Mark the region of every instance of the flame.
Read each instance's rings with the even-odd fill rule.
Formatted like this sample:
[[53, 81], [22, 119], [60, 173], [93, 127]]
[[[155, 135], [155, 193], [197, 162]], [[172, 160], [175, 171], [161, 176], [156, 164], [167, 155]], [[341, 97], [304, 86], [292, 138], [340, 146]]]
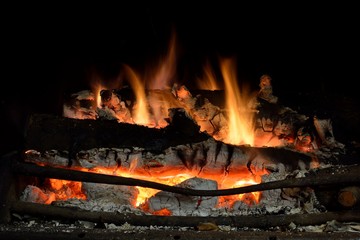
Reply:
[[204, 74], [205, 75], [201, 78], [198, 78], [197, 80], [197, 84], [200, 89], [208, 90], [212, 90], [212, 91], [221, 89], [218, 83], [218, 81], [216, 81], [216, 77], [214, 72], [213, 69], [212, 69], [209, 61], [207, 61], [203, 68]]
[[125, 69], [128, 74], [130, 78], [130, 85], [131, 85], [136, 97], [136, 107], [134, 107], [134, 111], [132, 115], [135, 123], [141, 125], [149, 125], [150, 123], [150, 113], [149, 115], [147, 100], [144, 85], [134, 70], [127, 65], [124, 65]]
[[100, 93], [103, 88], [104, 90], [104, 86], [99, 82], [93, 82], [91, 85], [92, 92], [95, 96], [96, 107], [101, 108], [101, 98]]
[[234, 63], [231, 59], [223, 59], [220, 63], [221, 70], [223, 77], [225, 85], [226, 105], [226, 109], [228, 109], [228, 130], [226, 138], [224, 141], [225, 142], [236, 145], [245, 144], [254, 145], [254, 122], [253, 124], [254, 113], [247, 108], [247, 99], [250, 99], [249, 95], [246, 88], [243, 88], [241, 92], [237, 83], [237, 79], [235, 71], [236, 67]]
[[149, 89], [161, 89], [159, 90], [168, 89], [169, 87], [170, 81], [174, 78], [176, 70], [176, 35], [174, 31], [173, 30], [169, 45], [167, 53], [164, 59], [160, 62], [158, 67], [151, 71], [151, 75], [149, 83]]

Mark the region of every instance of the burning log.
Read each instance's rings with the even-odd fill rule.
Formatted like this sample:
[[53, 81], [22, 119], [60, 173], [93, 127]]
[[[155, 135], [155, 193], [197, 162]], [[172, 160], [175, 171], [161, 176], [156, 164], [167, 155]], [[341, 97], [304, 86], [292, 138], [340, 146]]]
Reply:
[[194, 196], [216, 196], [231, 195], [282, 188], [331, 185], [360, 183], [360, 177], [358, 173], [360, 170], [360, 166], [354, 165], [356, 166], [333, 167], [326, 169], [321, 169], [315, 170], [305, 178], [291, 178], [283, 180], [271, 182], [267, 182], [249, 186], [229, 189], [211, 190], [200, 190], [185, 188], [170, 186], [163, 184], [138, 179], [115, 176], [85, 172], [65, 169], [48, 167], [43, 167], [27, 163], [18, 163], [14, 164], [13, 169], [16, 173], [21, 174], [40, 177], [62, 179], [76, 181], [113, 184], [133, 186], [139, 186], [157, 189], [164, 191], [187, 195]]
[[313, 214], [274, 215], [254, 216], [211, 217], [181, 216], [162, 216], [140, 215], [126, 213], [96, 212], [86, 211], [74, 208], [68, 208], [32, 203], [21, 202], [17, 201], [12, 204], [11, 212], [21, 214], [29, 214], [35, 216], [60, 219], [73, 220], [82, 220], [100, 223], [113, 223], [119, 225], [126, 223], [137, 226], [172, 226], [195, 227], [204, 222], [210, 222], [216, 225], [223, 225], [235, 227], [243, 227], [262, 228], [282, 226], [287, 226], [291, 223], [298, 225], [318, 225], [333, 220], [344, 222], [360, 221], [360, 212], [351, 210], [351, 211], [328, 212]]
[[[72, 152], [100, 147], [113, 147], [117, 148], [124, 147], [140, 147], [151, 150], [160, 151], [170, 146], [174, 146], [186, 143], [189, 143], [189, 138], [194, 143], [208, 139], [210, 136], [204, 133], [198, 131], [199, 127], [194, 122], [182, 120], [181, 112], [179, 115], [174, 114], [175, 121], [175, 125], [178, 129], [171, 127], [162, 129], [152, 128], [134, 124], [122, 123], [108, 120], [98, 121], [87, 119], [83, 120], [59, 117], [45, 114], [35, 114], [30, 117], [26, 131], [25, 148], [41, 151], [54, 149], [59, 150], [66, 150]], [[184, 129], [198, 130], [190, 133]]]
[[[33, 115], [30, 121], [26, 138], [26, 148], [44, 152], [28, 152], [25, 157], [26, 160], [47, 165], [74, 166], [78, 165], [90, 169], [97, 166], [106, 166], [112, 168], [121, 167], [157, 172], [164, 172], [169, 167], [183, 168], [195, 172], [199, 175], [216, 173], [220, 174], [229, 173], [248, 168], [249, 172], [269, 167], [273, 170], [281, 168], [291, 171], [295, 169], [309, 169], [314, 158], [309, 154], [285, 148], [268, 147], [262, 148], [244, 146], [235, 146], [217, 141], [205, 133], [199, 132], [199, 128], [196, 124], [186, 117], [184, 112], [180, 110], [175, 110], [170, 126], [163, 129], [150, 128], [137, 125], [107, 121], [81, 120], [42, 115]], [[133, 163], [136, 159], [137, 164]]]
[[[261, 89], [255, 98], [249, 100], [249, 104], [242, 110], [236, 109], [239, 115], [254, 115], [256, 124], [255, 129], [255, 134], [256, 138], [253, 145], [258, 147], [267, 146], [279, 146], [290, 147], [297, 150], [306, 152], [313, 151], [317, 151], [323, 146], [333, 149], [342, 149], [344, 146], [336, 141], [333, 135], [331, 123], [330, 119], [319, 119], [315, 117], [312, 118], [298, 113], [289, 108], [282, 106], [277, 103], [277, 97], [272, 95], [271, 77], [267, 75], [263, 75], [260, 81], [260, 85]], [[172, 89], [158, 90], [148, 90], [146, 95], [149, 106], [145, 111], [151, 112], [151, 120], [147, 121], [147, 126], [164, 127], [168, 125], [166, 121], [169, 117], [168, 110], [182, 108], [186, 113], [200, 128], [200, 132], [205, 132], [213, 137], [217, 140], [227, 142], [227, 136], [230, 132], [229, 127], [230, 124], [228, 115], [229, 109], [224, 109], [224, 102], [216, 101], [215, 96], [223, 100], [225, 95], [219, 96], [219, 92], [211, 92], [203, 90], [199, 94], [194, 95], [184, 86], [179, 86], [175, 84]], [[126, 88], [117, 90], [103, 90], [100, 92], [101, 98], [101, 107], [96, 108], [95, 98], [92, 93], [84, 94], [84, 91], [74, 94], [75, 98], [72, 103], [64, 105], [64, 116], [79, 119], [92, 119], [113, 120], [123, 123], [130, 123], [135, 124], [133, 117], [135, 111], [136, 101], [134, 94], [131, 89]], [[79, 117], [79, 112], [85, 112], [81, 104], [78, 103], [82, 101], [86, 101], [86, 105], [90, 106], [88, 110], [91, 114], [87, 113], [83, 116]], [[331, 153], [327, 153], [328, 157], [331, 157]], [[91, 104], [87, 103], [90, 101], [94, 102]], [[92, 94], [92, 98], [87, 97]], [[213, 105], [214, 101], [217, 105]]]

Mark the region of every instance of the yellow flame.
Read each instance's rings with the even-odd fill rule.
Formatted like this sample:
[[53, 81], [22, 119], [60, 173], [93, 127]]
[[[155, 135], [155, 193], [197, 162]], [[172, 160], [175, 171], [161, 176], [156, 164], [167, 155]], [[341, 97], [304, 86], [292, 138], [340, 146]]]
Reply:
[[124, 65], [125, 69], [128, 74], [130, 78], [129, 82], [132, 87], [133, 90], [136, 98], [136, 107], [134, 107], [132, 116], [135, 123], [141, 125], [146, 125], [150, 124], [150, 113], [149, 115], [147, 100], [144, 85], [134, 70], [127, 65]]
[[91, 87], [93, 95], [94, 94], [96, 105], [99, 108], [101, 108], [101, 98], [100, 94], [101, 90], [105, 89], [105, 87], [99, 82], [92, 82]]
[[223, 141], [235, 145], [246, 144], [253, 145], [254, 141], [254, 122], [253, 124], [254, 113], [247, 108], [247, 100], [250, 99], [249, 94], [244, 88], [241, 92], [237, 82], [236, 70], [236, 66], [232, 59], [222, 59], [220, 63], [221, 70], [223, 77], [225, 85], [226, 107], [228, 111], [228, 132], [225, 140]]

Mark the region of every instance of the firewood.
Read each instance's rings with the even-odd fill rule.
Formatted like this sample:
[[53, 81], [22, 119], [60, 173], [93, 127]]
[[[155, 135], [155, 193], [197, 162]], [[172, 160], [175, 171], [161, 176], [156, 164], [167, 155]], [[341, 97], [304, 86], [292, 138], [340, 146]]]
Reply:
[[329, 185], [348, 184], [348, 185], [360, 182], [360, 175], [358, 174], [360, 170], [360, 165], [348, 166], [337, 168], [321, 169], [314, 173], [302, 178], [293, 178], [271, 182], [267, 182], [249, 186], [229, 189], [213, 190], [198, 190], [171, 186], [154, 182], [130, 178], [93, 173], [72, 170], [57, 168], [37, 166], [37, 165], [26, 163], [15, 162], [13, 168], [16, 173], [33, 176], [77, 181], [100, 183], [145, 187], [176, 193], [195, 196], [219, 196], [232, 195], [281, 188], [314, 186]]
[[209, 217], [187, 216], [165, 216], [143, 215], [138, 215], [129, 213], [97, 212], [88, 211], [75, 208], [62, 207], [17, 201], [12, 204], [11, 209], [12, 213], [25, 214], [45, 218], [73, 220], [82, 220], [100, 223], [111, 223], [119, 225], [126, 223], [137, 226], [175, 226], [192, 227], [196, 228], [201, 223], [210, 222], [217, 226], [224, 225], [235, 227], [246, 227], [261, 228], [283, 226], [287, 226], [291, 223], [298, 225], [316, 225], [325, 223], [328, 221], [335, 220], [341, 222], [355, 222], [360, 221], [360, 212], [354, 210], [334, 212], [329, 212], [310, 214], [273, 215], [241, 216], [233, 216], [229, 217], [225, 216]]
[[[113, 167], [118, 162], [124, 166], [123, 158], [129, 163], [132, 159], [131, 154], [140, 155], [135, 159], [144, 165], [150, 160], [157, 162], [165, 168], [178, 164], [192, 170], [196, 170], [205, 172], [214, 170], [222, 174], [226, 168], [229, 172], [238, 167], [250, 166], [257, 168], [262, 168], [271, 165], [284, 166], [287, 171], [304, 168], [309, 169], [313, 158], [310, 154], [287, 148], [271, 147], [253, 147], [245, 145], [237, 146], [217, 141], [205, 133], [199, 131], [199, 127], [190, 119], [186, 118], [186, 114], [178, 109], [173, 109], [172, 123], [164, 129], [149, 128], [143, 126], [112, 121], [91, 120], [87, 119], [83, 120], [56, 117], [49, 115], [32, 115], [27, 130], [25, 150], [32, 149], [38, 151], [42, 154], [46, 151], [52, 151], [51, 156], [55, 151], [67, 154], [55, 158], [64, 160], [61, 165], [71, 165], [71, 162], [79, 160], [79, 152], [90, 151], [94, 149], [105, 148], [111, 152], [118, 151], [114, 155], [117, 159], [111, 159]], [[46, 159], [40, 160], [36, 158], [31, 161], [47, 165], [53, 165]], [[87, 159], [92, 163], [89, 165], [94, 165], [93, 159]], [[155, 169], [148, 166], [152, 170], [162, 170], [162, 168]], [[83, 168], [88, 165], [79, 163]], [[99, 163], [99, 166], [108, 165]], [[131, 149], [137, 149], [134, 153]], [[96, 155], [97, 159], [102, 157]], [[148, 160], [147, 156], [153, 158]]]
[[[25, 140], [25, 149], [33, 149], [38, 151], [51, 150], [66, 150], [70, 152], [77, 152], [81, 150], [85, 150], [100, 147], [142, 147], [146, 149], [150, 149], [156, 151], [160, 151], [170, 146], [174, 146], [191, 142], [193, 143], [203, 141], [211, 137], [204, 133], [197, 131], [193, 131], [189, 137], [186, 131], [178, 131], [171, 126], [163, 129], [151, 128], [140, 125], [125, 123], [119, 123], [116, 121], [107, 120], [75, 119], [67, 118], [44, 114], [35, 114], [30, 116], [26, 129]], [[181, 129], [198, 129], [198, 127], [193, 121], [181, 121], [182, 126]]]
[[352, 207], [358, 204], [360, 199], [360, 188], [356, 186], [351, 186], [342, 189], [339, 191], [338, 200], [338, 201], [342, 206], [347, 207]]

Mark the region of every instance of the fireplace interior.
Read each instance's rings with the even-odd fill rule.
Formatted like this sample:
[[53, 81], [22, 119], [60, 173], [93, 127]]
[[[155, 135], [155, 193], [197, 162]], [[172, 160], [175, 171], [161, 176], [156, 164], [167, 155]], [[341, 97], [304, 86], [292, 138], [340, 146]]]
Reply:
[[[353, 84], [353, 62], [345, 61], [338, 41], [331, 54], [319, 43], [328, 39], [328, 29], [320, 35], [310, 23], [299, 24], [292, 18], [295, 27], [289, 34], [314, 34], [317, 38], [302, 49], [284, 47], [282, 40], [285, 36], [273, 33], [275, 22], [268, 22], [256, 30], [244, 29], [240, 38], [236, 32], [239, 22], [235, 16], [222, 16], [216, 20], [199, 21], [209, 16], [198, 9], [191, 9], [186, 21], [182, 15], [184, 8], [161, 16], [158, 10], [151, 7], [140, 10], [143, 16], [127, 25], [128, 15], [121, 16], [122, 33], [110, 42], [92, 40], [86, 45], [79, 44], [88, 35], [78, 34], [79, 43], [74, 40], [66, 43], [63, 51], [53, 47], [50, 52], [36, 44], [45, 60], [15, 65], [13, 69], [40, 76], [18, 89], [15, 82], [2, 97], [1, 111], [6, 114], [1, 123], [4, 141], [0, 168], [3, 179], [0, 184], [0, 236], [9, 239], [21, 239], [24, 233], [30, 239], [49, 237], [56, 232], [58, 239], [146, 238], [157, 239], [234, 239], [240, 236], [251, 239], [303, 239], [326, 238], [355, 239], [359, 237], [360, 229], [359, 99]], [[351, 49], [352, 44], [341, 43], [341, 48]], [[22, 50], [23, 56], [34, 51], [27, 48]], [[210, 15], [220, 10], [211, 8]], [[317, 52], [308, 47], [317, 45]], [[309, 31], [300, 26], [312, 27]], [[254, 41], [261, 36], [263, 41]]]

